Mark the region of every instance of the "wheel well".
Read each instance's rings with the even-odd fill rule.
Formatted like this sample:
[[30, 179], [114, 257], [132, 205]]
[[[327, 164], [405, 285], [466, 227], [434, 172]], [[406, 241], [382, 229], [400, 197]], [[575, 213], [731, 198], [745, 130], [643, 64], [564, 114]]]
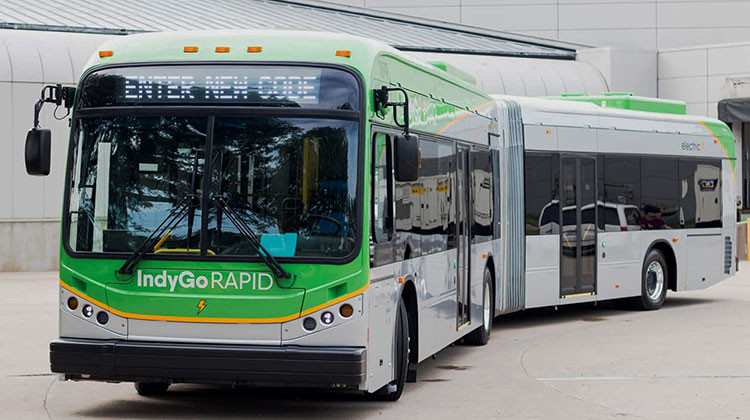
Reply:
[[668, 290], [677, 291], [677, 271], [676, 258], [672, 247], [667, 243], [663, 241], [659, 241], [654, 243], [653, 243], [647, 252], [646, 255], [653, 249], [659, 250], [664, 256], [667, 262], [668, 278]]
[[493, 296], [493, 304], [495, 307], [495, 313], [497, 312], [497, 308], [496, 301], [497, 297], [495, 273], [495, 269], [493, 257], [489, 255], [487, 263], [487, 267], [490, 272], [492, 280], [491, 285]]
[[409, 335], [410, 339], [409, 343], [410, 351], [410, 362], [417, 363], [418, 359], [418, 311], [417, 296], [415, 287], [412, 281], [405, 282], [405, 284], [401, 295], [407, 310], [409, 326]]

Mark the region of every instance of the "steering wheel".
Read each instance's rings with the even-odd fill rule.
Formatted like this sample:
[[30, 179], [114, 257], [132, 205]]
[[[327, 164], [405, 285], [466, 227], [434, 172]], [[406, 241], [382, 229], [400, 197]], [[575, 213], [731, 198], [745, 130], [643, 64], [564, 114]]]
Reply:
[[335, 219], [324, 215], [309, 213], [303, 216], [303, 220], [309, 219], [311, 218], [328, 221], [333, 223], [336, 227], [336, 231], [332, 235], [336, 236], [342, 231], [343, 227], [342, 223]]

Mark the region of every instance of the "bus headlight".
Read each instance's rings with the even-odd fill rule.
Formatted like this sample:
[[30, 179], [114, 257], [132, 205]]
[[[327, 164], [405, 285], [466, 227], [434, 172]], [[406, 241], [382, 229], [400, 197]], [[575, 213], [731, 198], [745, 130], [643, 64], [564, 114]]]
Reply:
[[85, 305], [82, 310], [82, 313], [84, 317], [89, 318], [93, 315], [94, 311], [93, 307], [89, 305]]

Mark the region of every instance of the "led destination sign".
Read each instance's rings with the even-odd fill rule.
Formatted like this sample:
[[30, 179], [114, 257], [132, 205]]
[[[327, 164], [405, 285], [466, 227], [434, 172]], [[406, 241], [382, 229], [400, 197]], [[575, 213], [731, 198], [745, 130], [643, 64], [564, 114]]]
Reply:
[[150, 65], [106, 68], [95, 71], [85, 76], [81, 84], [79, 108], [90, 108], [120, 106], [180, 106], [184, 105], [294, 107], [340, 110], [358, 110], [360, 103], [359, 83], [352, 73], [339, 69], [310, 66], [282, 65], [208, 64], [192, 65]]
[[136, 73], [132, 70], [122, 75], [118, 85], [117, 96], [118, 102], [157, 103], [182, 102], [197, 103], [212, 103], [226, 101], [235, 103], [242, 102], [289, 102], [313, 104], [318, 102], [320, 86], [320, 69], [285, 68], [243, 69], [215, 69], [207, 68], [185, 74], [174, 70], [180, 69], [156, 69], [150, 68], [148, 72]]

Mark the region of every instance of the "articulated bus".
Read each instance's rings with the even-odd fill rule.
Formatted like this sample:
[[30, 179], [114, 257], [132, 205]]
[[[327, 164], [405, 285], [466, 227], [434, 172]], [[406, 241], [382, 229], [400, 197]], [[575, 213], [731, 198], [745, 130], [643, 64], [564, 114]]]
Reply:
[[734, 274], [734, 154], [732, 134], [720, 121], [684, 115], [684, 104], [620, 95], [538, 99], [490, 96], [480, 90], [471, 76], [443, 62], [421, 63], [382, 43], [340, 34], [287, 31], [231, 31], [139, 34], [107, 41], [89, 62], [76, 87], [46, 86], [35, 108], [35, 126], [26, 137], [26, 171], [34, 176], [49, 174], [51, 133], [37, 125], [43, 103], [67, 107], [72, 114], [61, 231], [59, 306], [60, 337], [50, 344], [51, 369], [67, 380], [134, 382], [139, 395], [164, 393], [172, 383], [211, 383], [256, 386], [321, 387], [362, 391], [382, 400], [398, 400], [407, 382], [416, 380], [419, 363], [452, 343], [486, 344], [496, 315], [537, 307], [623, 298], [640, 309], [658, 309], [668, 292], [704, 288]]

